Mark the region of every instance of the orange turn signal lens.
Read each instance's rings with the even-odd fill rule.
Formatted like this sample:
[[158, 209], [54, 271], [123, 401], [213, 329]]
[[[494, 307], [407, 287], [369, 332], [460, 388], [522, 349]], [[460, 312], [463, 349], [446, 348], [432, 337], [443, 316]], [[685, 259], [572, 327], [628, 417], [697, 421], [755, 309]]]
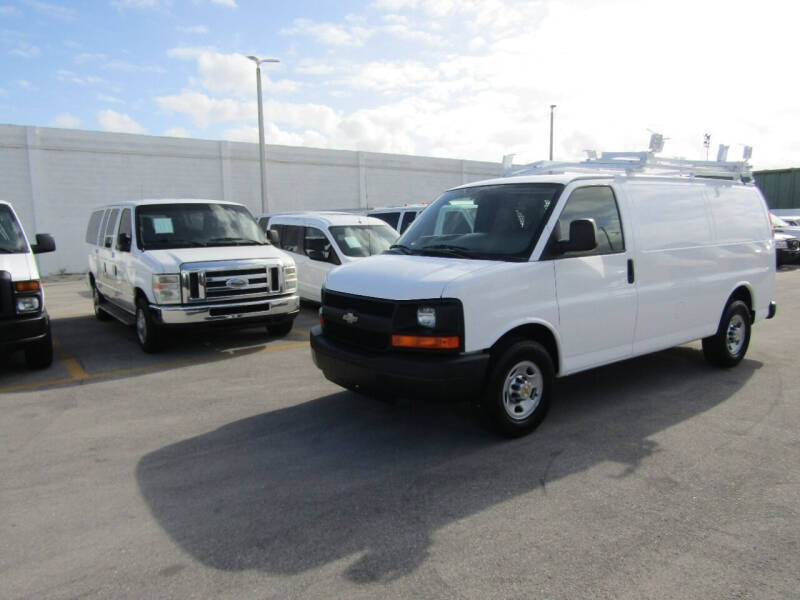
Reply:
[[458, 336], [421, 336], [399, 335], [392, 335], [392, 346], [396, 347], [426, 349], [458, 349], [460, 340]]
[[19, 281], [14, 283], [15, 291], [20, 292], [29, 292], [36, 291], [40, 290], [40, 282], [37, 280], [31, 280], [27, 281]]

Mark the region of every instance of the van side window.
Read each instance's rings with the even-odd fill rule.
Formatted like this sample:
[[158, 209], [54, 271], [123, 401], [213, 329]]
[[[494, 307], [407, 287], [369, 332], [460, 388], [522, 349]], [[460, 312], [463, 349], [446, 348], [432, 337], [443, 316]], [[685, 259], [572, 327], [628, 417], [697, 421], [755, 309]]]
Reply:
[[127, 234], [130, 241], [132, 234], [132, 229], [131, 210], [126, 208], [122, 212], [119, 226], [117, 234], [117, 242], [115, 246], [117, 250], [124, 250], [120, 246], [119, 242], [119, 238], [121, 234]]
[[391, 212], [387, 213], [377, 213], [368, 216], [372, 216], [382, 220], [395, 229], [398, 229], [398, 222], [400, 214], [399, 212]]
[[612, 189], [606, 186], [590, 186], [577, 189], [571, 194], [559, 218], [557, 226], [558, 241], [567, 241], [569, 237], [570, 223], [575, 220], [584, 219], [591, 219], [595, 222], [597, 235], [597, 247], [593, 250], [585, 252], [568, 252], [561, 255], [562, 259], [577, 256], [599, 255], [623, 252], [625, 248], [621, 223], [618, 208]]
[[404, 233], [409, 226], [415, 219], [418, 214], [414, 211], [408, 211], [403, 215], [399, 231], [399, 233]]
[[306, 227], [304, 239], [304, 252], [310, 259], [325, 262], [331, 262], [331, 254], [333, 251], [331, 243], [325, 235], [320, 229], [313, 227]]
[[281, 247], [285, 250], [296, 253], [302, 253], [303, 243], [303, 227], [295, 225], [281, 225], [280, 235]]
[[113, 243], [113, 233], [117, 222], [117, 218], [119, 214], [119, 209], [112, 209], [108, 218], [105, 230], [104, 237], [104, 246], [107, 248], [111, 248]]
[[90, 244], [97, 244], [97, 240], [104, 211], [100, 210], [92, 213], [87, 228], [85, 239], [86, 242]]

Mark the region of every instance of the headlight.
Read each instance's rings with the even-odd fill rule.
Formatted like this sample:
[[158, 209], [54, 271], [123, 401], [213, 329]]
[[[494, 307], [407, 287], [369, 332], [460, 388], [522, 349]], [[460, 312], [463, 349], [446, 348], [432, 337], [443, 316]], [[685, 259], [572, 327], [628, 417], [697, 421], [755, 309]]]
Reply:
[[18, 297], [16, 303], [16, 309], [18, 313], [38, 312], [40, 308], [40, 300], [38, 296], [24, 296], [22, 297]]
[[177, 274], [153, 274], [153, 290], [155, 298], [157, 304], [175, 304], [181, 302], [181, 297], [180, 276]]
[[422, 306], [417, 309], [417, 321], [418, 325], [428, 328], [436, 328], [436, 312], [435, 308]]
[[296, 291], [297, 287], [297, 280], [296, 267], [292, 265], [290, 266], [284, 266], [283, 268], [285, 291], [288, 292]]
[[786, 249], [788, 248], [787, 241], [785, 240], [776, 240], [776, 246], [774, 246], [778, 249]]

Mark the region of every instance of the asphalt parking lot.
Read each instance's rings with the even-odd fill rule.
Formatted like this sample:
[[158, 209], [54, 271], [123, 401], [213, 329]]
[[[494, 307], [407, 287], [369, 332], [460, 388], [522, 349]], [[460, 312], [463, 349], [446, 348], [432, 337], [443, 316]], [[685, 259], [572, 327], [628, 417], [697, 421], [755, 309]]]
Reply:
[[778, 317], [755, 325], [748, 357], [733, 371], [707, 366], [698, 342], [559, 380], [557, 401], [543, 425], [524, 440], [504, 441], [481, 429], [466, 406], [408, 401], [392, 406], [349, 393], [326, 381], [311, 363], [306, 334], [316, 322], [316, 309], [306, 306], [289, 336], [271, 339], [263, 328], [183, 334], [158, 356], [140, 352], [133, 329], [93, 318], [87, 286], [77, 277], [54, 278], [45, 285], [57, 346], [56, 362], [47, 371], [26, 371], [21, 355], [3, 358], [0, 374], [0, 598], [797, 598], [800, 587], [800, 494], [800, 269], [785, 266], [777, 275]]

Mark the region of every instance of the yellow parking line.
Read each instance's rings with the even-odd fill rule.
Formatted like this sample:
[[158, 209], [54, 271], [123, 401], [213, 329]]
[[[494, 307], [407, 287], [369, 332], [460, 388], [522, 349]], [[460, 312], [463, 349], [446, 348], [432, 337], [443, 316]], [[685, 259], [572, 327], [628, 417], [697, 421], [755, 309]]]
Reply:
[[[64, 365], [71, 377], [36, 382], [24, 383], [15, 385], [0, 387], [0, 393], [33, 390], [52, 386], [73, 384], [85, 381], [90, 381], [138, 374], [224, 360], [230, 358], [230, 354], [207, 357], [199, 357], [191, 359], [182, 359], [137, 367], [133, 367], [88, 374], [82, 367], [77, 360], [66, 354], [60, 346], [54, 341], [60, 362]], [[302, 341], [238, 352], [234, 354], [249, 354], [268, 353], [308, 346], [309, 341]]]

